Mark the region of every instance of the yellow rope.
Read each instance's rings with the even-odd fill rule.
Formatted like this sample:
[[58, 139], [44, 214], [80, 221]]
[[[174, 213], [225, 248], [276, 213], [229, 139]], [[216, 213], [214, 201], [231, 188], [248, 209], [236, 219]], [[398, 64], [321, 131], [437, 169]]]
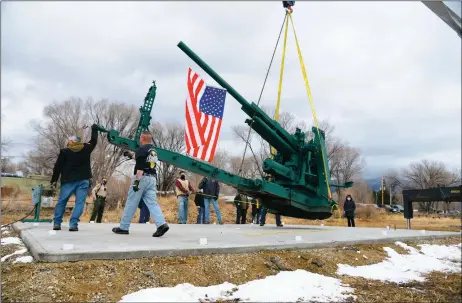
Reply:
[[[277, 103], [276, 106], [275, 113], [274, 117], [275, 121], [278, 121], [279, 117], [280, 102], [282, 90], [283, 77], [284, 71], [285, 56], [286, 50], [287, 41], [288, 29], [289, 23], [288, 25], [289, 18], [286, 18], [285, 30], [284, 37], [283, 48], [281, 66], [280, 71], [280, 75], [278, 89]], [[273, 146], [272, 148], [271, 146], [271, 155], [273, 159], [275, 157], [276, 151]], [[288, 11], [287, 14], [289, 14]]]
[[[292, 26], [295, 38], [297, 49], [301, 67], [308, 96], [311, 108], [318, 134], [319, 140], [321, 140], [318, 123], [315, 110], [314, 107], [314, 101], [313, 103], [310, 87], [308, 82], [308, 78], [306, 72], [298, 40], [296, 33], [295, 28], [291, 14], [289, 14], [289, 16]], [[327, 169], [325, 163], [325, 158], [323, 149], [321, 147], [321, 152], [323, 163], [325, 178], [326, 185], [328, 193], [328, 198], [331, 199], [331, 193], [329, 183], [327, 176]]]
[[[255, 198], [255, 200], [258, 202], [254, 203], [251, 201], [234, 200], [232, 201], [235, 202], [239, 202], [252, 205], [256, 205], [257, 207], [257, 209], [260, 205], [259, 200]], [[216, 199], [217, 197], [213, 195], [204, 194], [200, 192], [195, 192], [191, 194], [194, 194], [199, 195], [207, 197], [212, 197]]]

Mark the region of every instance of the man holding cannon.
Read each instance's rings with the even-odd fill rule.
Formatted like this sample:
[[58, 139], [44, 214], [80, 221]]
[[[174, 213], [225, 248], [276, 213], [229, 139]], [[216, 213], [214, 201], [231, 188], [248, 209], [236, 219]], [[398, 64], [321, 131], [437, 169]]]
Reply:
[[[147, 206], [155, 222], [157, 228], [152, 237], [162, 237], [169, 229], [157, 200], [156, 192], [157, 174], [156, 169], [158, 160], [156, 151], [153, 145], [152, 137], [149, 131], [144, 131], [140, 137], [140, 146], [136, 149], [134, 157], [136, 162], [134, 170], [133, 183], [129, 190], [128, 195], [123, 214], [119, 227], [112, 228], [112, 231], [117, 234], [129, 234], [129, 227], [137, 209], [141, 199]], [[123, 156], [130, 156], [130, 152], [125, 152]]]
[[67, 203], [72, 194], [75, 194], [75, 206], [72, 213], [69, 224], [69, 231], [78, 231], [78, 223], [83, 212], [84, 206], [88, 192], [92, 175], [90, 161], [91, 154], [96, 146], [98, 136], [97, 132], [98, 126], [95, 124], [92, 125], [91, 140], [87, 143], [82, 143], [80, 137], [74, 135], [68, 139], [67, 148], [61, 149], [54, 167], [52, 177], [50, 182], [53, 189], [55, 188], [59, 177], [61, 182], [61, 187], [58, 201], [54, 209], [53, 230], [61, 230], [62, 219], [64, 214]]

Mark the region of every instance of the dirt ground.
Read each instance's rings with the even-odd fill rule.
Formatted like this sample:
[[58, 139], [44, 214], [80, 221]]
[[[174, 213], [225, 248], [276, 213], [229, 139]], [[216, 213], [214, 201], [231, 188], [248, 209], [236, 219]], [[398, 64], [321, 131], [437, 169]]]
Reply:
[[[383, 247], [388, 246], [403, 254], [408, 252], [392, 243], [372, 245], [357, 245], [346, 247], [290, 251], [266, 251], [244, 254], [225, 254], [183, 257], [163, 257], [128, 260], [102, 260], [56, 263], [13, 263], [11, 257], [2, 263], [1, 276], [2, 293], [1, 298], [3, 302], [67, 302], [72, 301], [101, 302], [118, 301], [123, 296], [144, 288], [157, 287], [169, 287], [186, 282], [198, 286], [205, 286], [227, 282], [238, 284], [276, 274], [282, 270], [304, 269], [308, 271], [338, 278], [355, 289], [358, 302], [461, 302], [461, 274], [431, 273], [425, 283], [411, 283], [398, 285], [394, 283], [383, 283], [360, 278], [338, 277], [335, 273], [339, 263], [356, 266], [377, 263], [387, 257]], [[414, 242], [406, 242], [412, 246], [423, 243], [436, 244], [456, 244], [461, 242], [460, 238], [452, 237], [444, 239]], [[19, 248], [15, 245], [2, 245], [1, 256], [3, 257]], [[13, 231], [2, 232], [2, 237], [17, 236]]]

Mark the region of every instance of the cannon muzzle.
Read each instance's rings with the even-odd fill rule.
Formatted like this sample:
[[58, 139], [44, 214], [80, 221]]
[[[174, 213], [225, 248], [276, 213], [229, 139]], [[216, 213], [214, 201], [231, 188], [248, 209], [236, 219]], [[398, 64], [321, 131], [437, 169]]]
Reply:
[[252, 118], [255, 123], [250, 123], [246, 121], [259, 135], [277, 149], [277, 150], [286, 154], [294, 153], [298, 152], [298, 145], [294, 137], [287, 132], [279, 123], [270, 117], [254, 103], [250, 103], [242, 96], [222, 78], [206, 63], [195, 53], [187, 46], [183, 42], [179, 42], [178, 47], [211, 77], [242, 105], [242, 109], [248, 116]]
[[179, 48], [198, 65], [209, 75], [221, 86], [226, 89], [228, 93], [232, 96], [241, 104], [243, 109], [246, 113], [251, 110], [251, 106], [249, 102], [242, 96], [222, 78], [206, 63], [195, 53], [185, 44], [181, 41], [178, 45]]

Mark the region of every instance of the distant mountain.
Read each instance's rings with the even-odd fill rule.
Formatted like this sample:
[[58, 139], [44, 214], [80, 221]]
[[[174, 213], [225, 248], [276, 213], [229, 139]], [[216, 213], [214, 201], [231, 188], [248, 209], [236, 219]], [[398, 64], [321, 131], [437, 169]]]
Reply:
[[376, 178], [366, 179], [365, 181], [371, 189], [376, 191], [380, 190], [381, 184], [381, 177]]

